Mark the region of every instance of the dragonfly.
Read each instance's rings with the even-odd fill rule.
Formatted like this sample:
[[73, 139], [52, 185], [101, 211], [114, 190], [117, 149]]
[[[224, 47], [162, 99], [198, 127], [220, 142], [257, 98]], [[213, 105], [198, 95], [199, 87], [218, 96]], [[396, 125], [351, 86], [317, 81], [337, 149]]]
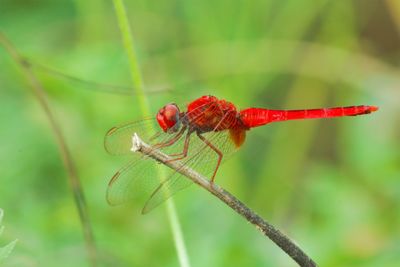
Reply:
[[240, 148], [245, 141], [247, 132], [251, 129], [271, 123], [291, 120], [328, 118], [363, 115], [377, 111], [378, 107], [365, 105], [341, 107], [295, 110], [278, 110], [252, 107], [240, 110], [231, 102], [209, 95], [198, 98], [188, 104], [185, 111], [181, 111], [176, 103], [167, 104], [159, 110], [155, 118], [146, 119], [111, 128], [106, 134], [104, 142], [105, 148], [112, 155], [129, 155], [133, 158], [112, 177], [107, 187], [107, 201], [112, 205], [122, 204], [144, 194], [150, 194], [141, 213], [147, 213], [177, 192], [190, 186], [193, 182], [180, 174], [178, 170], [160, 170], [153, 160], [142, 154], [131, 152], [132, 137], [135, 133], [153, 148], [157, 149], [170, 156], [170, 161], [180, 161], [182, 166], [188, 167], [210, 179], [211, 187], [213, 184], [219, 167], [227, 158]]

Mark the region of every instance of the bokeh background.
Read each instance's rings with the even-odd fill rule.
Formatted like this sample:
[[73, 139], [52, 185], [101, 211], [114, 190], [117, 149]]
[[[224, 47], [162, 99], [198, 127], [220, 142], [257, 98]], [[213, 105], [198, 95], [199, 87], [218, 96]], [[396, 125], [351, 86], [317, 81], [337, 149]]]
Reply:
[[[399, 0], [237, 1], [148, 1], [125, 1], [152, 113], [167, 102], [185, 103], [204, 94], [212, 94], [234, 102], [238, 107], [301, 108], [371, 104], [380, 106], [379, 112], [361, 117], [279, 123], [252, 130], [241, 150], [218, 171], [217, 182], [291, 237], [322, 266], [399, 266], [400, 262], [400, 37], [400, 4]], [[19, 242], [3, 266], [88, 266], [80, 222], [54, 136], [42, 109], [31, 92], [18, 66], [0, 46], [0, 206], [5, 212], [4, 223], [6, 227], [0, 241], [0, 246], [18, 238]], [[83, 185], [97, 246], [101, 266], [179, 266], [164, 204], [144, 217], [140, 213], [143, 202], [114, 207], [107, 206], [105, 195], [108, 181], [115, 171], [125, 163], [125, 159], [107, 155], [103, 148], [103, 136], [111, 126], [141, 118], [137, 100], [129, 88], [101, 87], [91, 83], [78, 82], [36, 66], [35, 71], [45, 87], [51, 107], [67, 141]], [[111, 1], [70, 1], [0, 0], [0, 29], [31, 62], [87, 81], [131, 87], [129, 66]], [[194, 186], [174, 196], [191, 266], [297, 266], [294, 262], [249, 224], [202, 189]]]

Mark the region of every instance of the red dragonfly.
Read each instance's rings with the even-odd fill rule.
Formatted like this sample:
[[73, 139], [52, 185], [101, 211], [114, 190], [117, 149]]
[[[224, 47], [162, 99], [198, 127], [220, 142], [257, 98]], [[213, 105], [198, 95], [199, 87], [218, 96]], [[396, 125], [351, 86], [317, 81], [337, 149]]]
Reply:
[[[180, 160], [183, 164], [210, 178], [210, 182], [213, 183], [219, 167], [224, 160], [241, 146], [245, 140], [246, 132], [252, 128], [264, 125], [273, 122], [302, 119], [328, 118], [368, 114], [377, 110], [377, 106], [357, 106], [296, 110], [274, 110], [262, 108], [250, 108], [239, 110], [231, 102], [211, 96], [203, 96], [188, 104], [186, 111], [180, 111], [179, 107], [173, 103], [166, 105], [157, 112], [156, 118], [135, 122], [110, 129], [105, 137], [105, 147], [108, 152], [116, 155], [129, 154], [136, 157], [116, 173], [110, 181], [107, 192], [107, 200], [112, 205], [117, 205], [136, 197], [142, 193], [152, 193], [141, 213], [146, 213], [180, 190], [192, 184], [191, 180], [182, 176], [179, 172], [173, 170], [168, 174], [162, 175], [153, 160], [149, 160], [146, 156], [131, 152], [133, 134], [137, 133], [145, 142], [171, 156], [173, 161]], [[164, 180], [158, 177], [166, 177]], [[153, 136], [148, 134], [154, 132]]]

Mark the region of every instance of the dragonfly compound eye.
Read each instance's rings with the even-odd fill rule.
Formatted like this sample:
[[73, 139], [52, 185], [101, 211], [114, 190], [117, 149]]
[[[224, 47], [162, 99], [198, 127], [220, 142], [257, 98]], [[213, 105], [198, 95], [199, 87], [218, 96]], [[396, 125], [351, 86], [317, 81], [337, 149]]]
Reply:
[[180, 111], [177, 105], [175, 104], [168, 104], [161, 109], [160, 109], [157, 115], [157, 120], [160, 126], [163, 130], [165, 132], [170, 131], [168, 130], [173, 130], [175, 125], [178, 121], [179, 119]]

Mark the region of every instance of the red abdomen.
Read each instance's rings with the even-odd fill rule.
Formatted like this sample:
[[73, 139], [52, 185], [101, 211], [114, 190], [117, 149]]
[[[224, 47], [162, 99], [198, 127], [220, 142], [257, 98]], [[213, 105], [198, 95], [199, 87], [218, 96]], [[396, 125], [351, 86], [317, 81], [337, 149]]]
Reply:
[[261, 126], [273, 122], [290, 120], [303, 119], [330, 118], [336, 117], [349, 116], [355, 116], [359, 115], [368, 114], [379, 109], [374, 106], [365, 106], [363, 105], [361, 106], [340, 107], [330, 108], [312, 109], [300, 110], [274, 110], [259, 108], [250, 108], [240, 111], [239, 115], [240, 119], [244, 125], [250, 128]]

